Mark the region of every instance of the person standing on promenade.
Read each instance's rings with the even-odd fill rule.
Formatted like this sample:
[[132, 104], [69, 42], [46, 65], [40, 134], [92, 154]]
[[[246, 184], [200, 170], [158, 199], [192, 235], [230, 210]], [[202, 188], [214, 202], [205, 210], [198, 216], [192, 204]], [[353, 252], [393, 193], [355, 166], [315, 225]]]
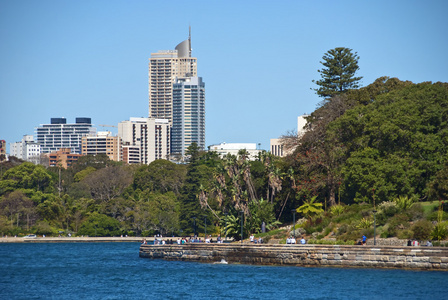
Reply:
[[365, 235], [363, 235], [362, 238], [362, 245], [365, 246], [366, 244], [366, 239], [367, 239]]

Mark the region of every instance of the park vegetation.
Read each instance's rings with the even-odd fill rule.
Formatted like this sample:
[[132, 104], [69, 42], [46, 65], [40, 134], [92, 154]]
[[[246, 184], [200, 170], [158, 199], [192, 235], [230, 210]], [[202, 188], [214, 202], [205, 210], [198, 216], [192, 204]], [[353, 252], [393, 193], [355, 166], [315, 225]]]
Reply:
[[247, 150], [241, 150], [237, 156], [229, 155], [220, 158], [216, 152], [200, 150], [194, 143], [188, 150], [188, 164], [178, 164], [165, 160], [157, 160], [148, 165], [127, 165], [109, 160], [106, 155], [84, 156], [68, 169], [38, 165], [13, 159], [0, 165], [0, 232], [4, 235], [20, 235], [28, 233], [51, 235], [66, 234], [92, 236], [147, 236], [156, 234], [188, 236], [197, 233], [222, 234], [238, 239], [242, 228], [245, 238], [251, 233], [267, 236], [262, 230], [278, 233], [282, 224], [292, 224], [294, 215], [298, 221], [295, 229], [298, 233], [307, 235], [316, 242], [331, 237], [340, 243], [350, 243], [362, 235], [373, 236], [374, 220], [378, 237], [391, 237], [442, 240], [447, 238], [448, 154], [448, 84], [425, 82], [417, 84], [383, 76], [366, 87], [351, 86], [345, 90], [337, 89], [335, 94], [325, 90], [326, 97], [308, 117], [304, 135], [288, 134], [281, 138], [289, 154], [281, 159], [263, 151], [256, 159], [250, 159]]

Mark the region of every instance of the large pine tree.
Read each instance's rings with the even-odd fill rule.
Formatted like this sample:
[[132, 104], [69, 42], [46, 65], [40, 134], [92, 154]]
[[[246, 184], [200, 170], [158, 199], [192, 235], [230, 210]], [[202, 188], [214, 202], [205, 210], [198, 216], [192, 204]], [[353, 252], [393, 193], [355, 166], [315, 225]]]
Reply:
[[355, 74], [359, 69], [358, 63], [359, 57], [356, 52], [352, 54], [352, 49], [341, 47], [337, 47], [326, 52], [323, 57], [323, 61], [319, 62], [325, 67], [318, 71], [321, 76], [321, 80], [313, 80], [312, 82], [317, 84], [320, 87], [313, 89], [319, 97], [328, 98], [344, 93], [349, 90], [358, 88], [360, 84], [358, 84], [362, 77], [355, 77]]

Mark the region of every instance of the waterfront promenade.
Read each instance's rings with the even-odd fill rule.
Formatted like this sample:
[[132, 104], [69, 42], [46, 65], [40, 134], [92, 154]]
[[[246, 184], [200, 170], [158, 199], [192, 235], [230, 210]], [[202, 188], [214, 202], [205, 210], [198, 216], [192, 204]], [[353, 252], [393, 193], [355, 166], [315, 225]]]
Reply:
[[140, 245], [139, 256], [143, 258], [159, 259], [183, 261], [192, 261], [208, 263], [218, 263], [222, 262], [261, 265], [274, 265], [316, 267], [336, 267], [357, 268], [361, 267], [374, 268], [411, 269], [418, 270], [437, 270], [448, 271], [448, 247], [369, 246], [329, 245], [302, 245], [298, 244], [292, 245], [265, 244], [261, 245], [231, 243], [233, 244], [217, 244], [191, 243], [183, 245]]

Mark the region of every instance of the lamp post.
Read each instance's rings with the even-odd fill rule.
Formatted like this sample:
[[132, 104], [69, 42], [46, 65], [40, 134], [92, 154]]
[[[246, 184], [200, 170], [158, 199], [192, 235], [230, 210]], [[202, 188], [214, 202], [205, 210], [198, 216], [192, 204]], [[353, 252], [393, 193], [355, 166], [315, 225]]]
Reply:
[[295, 216], [296, 210], [294, 209], [290, 211], [293, 213], [293, 232], [294, 240], [296, 239], [295, 232]]
[[377, 212], [374, 208], [373, 212], [374, 216], [374, 245], [376, 245], [376, 212]]
[[376, 245], [376, 214], [377, 210], [376, 212], [375, 199], [375, 188], [372, 189], [373, 197], [373, 204], [374, 208], [373, 212], [374, 216], [374, 245]]
[[194, 237], [196, 237], [196, 217], [193, 217], [194, 223], [194, 229], [193, 227], [194, 231]]
[[241, 214], [241, 245], [243, 242], [243, 222], [244, 212], [242, 211], [238, 212]]
[[225, 217], [225, 229], [224, 227], [225, 235], [225, 241], [227, 241], [227, 233], [226, 229], [227, 225], [227, 219], [228, 213], [226, 212], [224, 213]]

